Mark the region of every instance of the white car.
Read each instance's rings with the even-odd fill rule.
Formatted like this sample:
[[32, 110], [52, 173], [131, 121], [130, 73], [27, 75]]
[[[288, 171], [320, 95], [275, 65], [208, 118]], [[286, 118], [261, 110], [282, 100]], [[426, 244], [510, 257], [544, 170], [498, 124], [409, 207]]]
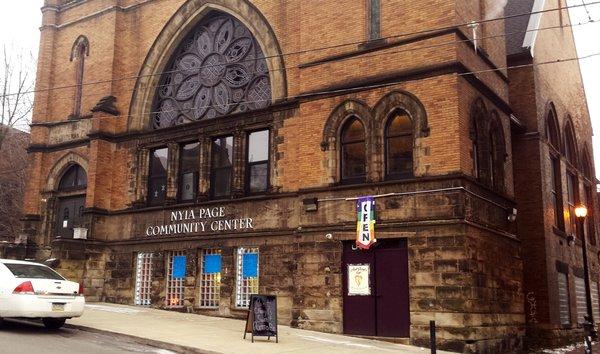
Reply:
[[52, 269], [44, 265], [38, 263], [23, 261], [0, 259], [0, 322], [5, 318], [30, 318], [41, 319], [47, 329], [57, 329], [63, 326], [66, 320], [73, 317], [80, 317], [83, 313], [85, 302], [82, 286], [75, 282], [69, 281]]

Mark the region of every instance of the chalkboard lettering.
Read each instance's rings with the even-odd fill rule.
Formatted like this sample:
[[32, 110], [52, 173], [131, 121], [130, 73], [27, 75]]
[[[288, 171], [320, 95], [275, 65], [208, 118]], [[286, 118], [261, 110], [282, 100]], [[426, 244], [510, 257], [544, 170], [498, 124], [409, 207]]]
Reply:
[[252, 333], [252, 342], [254, 342], [254, 336], [263, 336], [276, 338], [278, 344], [277, 318], [277, 301], [276, 296], [270, 295], [251, 295], [249, 310], [244, 336], [244, 340], [246, 337], [246, 333]]

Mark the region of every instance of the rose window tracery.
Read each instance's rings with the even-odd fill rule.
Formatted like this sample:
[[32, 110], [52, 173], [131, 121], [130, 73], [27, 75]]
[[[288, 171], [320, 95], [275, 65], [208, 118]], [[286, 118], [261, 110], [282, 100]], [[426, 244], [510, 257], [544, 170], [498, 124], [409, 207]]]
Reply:
[[229, 15], [218, 13], [210, 15], [200, 22], [192, 32], [183, 41], [161, 78], [154, 104], [153, 129], [159, 129], [204, 119], [210, 119], [229, 114], [267, 107], [271, 102], [271, 86], [267, 64], [260, 47], [250, 32], [240, 21]]

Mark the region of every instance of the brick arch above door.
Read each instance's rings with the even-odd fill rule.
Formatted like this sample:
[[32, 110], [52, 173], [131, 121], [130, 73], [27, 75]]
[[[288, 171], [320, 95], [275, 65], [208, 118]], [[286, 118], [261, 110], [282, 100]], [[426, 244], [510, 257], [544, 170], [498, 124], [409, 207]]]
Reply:
[[58, 190], [58, 185], [63, 174], [66, 170], [74, 164], [78, 164], [83, 168], [86, 173], [88, 173], [88, 163], [87, 159], [82, 156], [78, 154], [73, 152], [69, 152], [56, 161], [52, 168], [51, 168], [47, 178], [46, 184], [44, 190], [46, 192], [50, 192]]

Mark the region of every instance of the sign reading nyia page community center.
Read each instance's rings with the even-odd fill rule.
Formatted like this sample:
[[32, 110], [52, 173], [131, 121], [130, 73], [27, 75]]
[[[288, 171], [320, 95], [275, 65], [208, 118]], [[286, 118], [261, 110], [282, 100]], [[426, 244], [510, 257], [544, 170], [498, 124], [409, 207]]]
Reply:
[[359, 249], [368, 249], [376, 242], [375, 233], [375, 201], [373, 197], [369, 196], [367, 197], [360, 197], [357, 201], [357, 213], [358, 217], [357, 224], [357, 235], [356, 244]]

